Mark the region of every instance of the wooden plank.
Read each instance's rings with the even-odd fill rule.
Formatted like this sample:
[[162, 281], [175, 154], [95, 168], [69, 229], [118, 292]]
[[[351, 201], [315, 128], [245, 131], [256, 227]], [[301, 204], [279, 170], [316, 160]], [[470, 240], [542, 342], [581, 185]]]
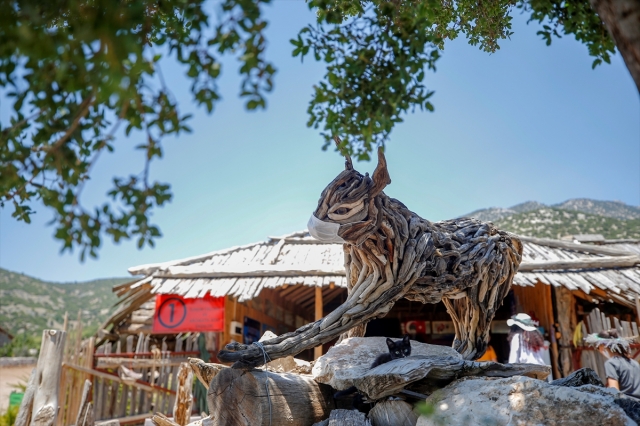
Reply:
[[75, 425], [78, 426], [89, 426], [89, 425], [93, 426], [93, 410], [88, 406], [91, 404], [89, 400], [92, 387], [92, 383], [90, 380], [86, 380], [83, 389], [80, 402], [80, 408], [76, 417]]
[[[317, 286], [315, 289], [315, 321], [322, 319], [324, 315], [323, 310], [323, 300], [322, 287]], [[323, 347], [320, 345], [314, 348], [314, 359], [317, 360], [322, 354]]]
[[71, 364], [63, 363], [62, 367], [71, 369], [85, 373], [94, 377], [99, 378], [118, 381], [119, 383], [128, 384], [133, 387], [139, 389], [151, 392], [156, 392], [160, 393], [162, 392], [170, 394], [175, 394], [175, 391], [147, 383], [140, 383], [139, 381], [133, 382], [126, 382], [119, 377], [118, 375], [98, 370], [88, 368]]

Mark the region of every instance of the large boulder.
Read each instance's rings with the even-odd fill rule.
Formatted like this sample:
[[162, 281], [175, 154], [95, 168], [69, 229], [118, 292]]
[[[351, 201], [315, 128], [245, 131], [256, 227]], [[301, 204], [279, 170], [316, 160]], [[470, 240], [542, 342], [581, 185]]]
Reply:
[[548, 425], [579, 426], [588, 424], [614, 426], [627, 426], [636, 425], [614, 401], [618, 395], [614, 390], [588, 385], [577, 387], [553, 386], [546, 382], [521, 376], [507, 378], [485, 378], [469, 377], [458, 380], [427, 398], [427, 403], [435, 406], [435, 414], [429, 417], [421, 417], [416, 426], [454, 425], [481, 426], [487, 425], [510, 426]]
[[[389, 352], [385, 337], [353, 337], [346, 339], [334, 346], [324, 355], [317, 359], [312, 370], [312, 375], [317, 382], [327, 384], [338, 390], [344, 390], [354, 385], [354, 380], [361, 377], [370, 370], [371, 365], [378, 355]], [[411, 341], [412, 355], [421, 355], [445, 357], [453, 357], [457, 359], [462, 359], [459, 353], [450, 347], [422, 343], [415, 341]]]

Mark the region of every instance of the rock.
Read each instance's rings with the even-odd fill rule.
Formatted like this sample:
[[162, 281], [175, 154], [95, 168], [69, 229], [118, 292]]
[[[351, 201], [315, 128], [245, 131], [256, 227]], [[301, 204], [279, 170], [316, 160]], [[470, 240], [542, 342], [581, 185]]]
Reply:
[[[288, 356], [286, 357], [280, 358], [267, 363], [267, 367], [270, 371], [279, 372], [287, 372], [295, 370], [298, 366], [293, 357], [294, 356]], [[277, 337], [279, 337], [270, 331], [268, 329], [259, 340], [261, 342], [272, 339]]]
[[595, 371], [589, 368], [583, 368], [573, 372], [566, 377], [552, 381], [550, 385], [560, 386], [564, 386], [575, 387], [582, 386], [588, 384], [599, 386], [603, 386], [602, 382], [599, 377]]
[[615, 393], [592, 385], [577, 387], [553, 386], [544, 381], [518, 376], [500, 379], [469, 377], [455, 381], [440, 391], [427, 398], [427, 403], [435, 406], [434, 416], [418, 418], [417, 426], [454, 425], [478, 426], [487, 424], [501, 426], [533, 426], [544, 425], [581, 426], [587, 424], [613, 426], [629, 426], [637, 424], [614, 402]]
[[368, 416], [373, 426], [415, 426], [418, 418], [418, 416], [413, 410], [413, 406], [402, 400], [388, 400], [377, 403], [370, 412]]
[[313, 426], [372, 426], [370, 421], [366, 418], [365, 414], [358, 411], [352, 410], [336, 409], [331, 411], [329, 418], [317, 423], [314, 423]]
[[[329, 349], [327, 353], [316, 360], [312, 373], [314, 379], [320, 383], [327, 384], [338, 390], [344, 390], [353, 385], [355, 378], [361, 377], [370, 370], [371, 364], [378, 355], [389, 352], [385, 337], [354, 337], [346, 339]], [[422, 343], [415, 341], [411, 341], [412, 355], [427, 355], [447, 357], [453, 357], [457, 359], [462, 359], [461, 355], [450, 347]]]

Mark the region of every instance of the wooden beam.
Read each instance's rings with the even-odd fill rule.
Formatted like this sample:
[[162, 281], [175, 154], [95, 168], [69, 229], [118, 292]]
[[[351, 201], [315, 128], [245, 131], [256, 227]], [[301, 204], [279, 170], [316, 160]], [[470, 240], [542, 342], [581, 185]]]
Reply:
[[151, 392], [162, 392], [176, 395], [176, 392], [165, 388], [149, 384], [150, 383], [140, 383], [140, 381], [131, 382], [122, 380], [118, 375], [112, 374], [97, 370], [76, 365], [67, 363], [63, 363], [62, 366], [68, 368], [96, 377], [98, 377], [110, 380], [144, 390]]
[[[322, 287], [315, 287], [315, 321], [322, 319], [323, 315], [323, 300]], [[322, 354], [322, 344], [314, 348], [314, 359], [318, 359]]]
[[578, 259], [551, 261], [535, 262], [523, 262], [518, 269], [519, 272], [528, 272], [536, 270], [560, 270], [583, 269], [605, 268], [624, 267], [630, 267], [634, 266], [640, 262], [640, 256], [636, 255], [612, 257], [614, 256], [588, 259]]
[[335, 266], [325, 264], [323, 265], [300, 265], [294, 268], [290, 265], [264, 265], [254, 266], [232, 265], [200, 266], [202, 265], [178, 266], [172, 266], [160, 272], [155, 273], [153, 277], [162, 278], [177, 278], [210, 277], [214, 278], [223, 277], [254, 277], [283, 276], [287, 277], [308, 276], [345, 276], [346, 274], [343, 265]]
[[613, 256], [629, 256], [631, 253], [627, 251], [588, 244], [580, 244], [566, 241], [543, 238], [526, 237], [520, 236], [521, 241], [549, 247], [567, 249], [579, 252]]

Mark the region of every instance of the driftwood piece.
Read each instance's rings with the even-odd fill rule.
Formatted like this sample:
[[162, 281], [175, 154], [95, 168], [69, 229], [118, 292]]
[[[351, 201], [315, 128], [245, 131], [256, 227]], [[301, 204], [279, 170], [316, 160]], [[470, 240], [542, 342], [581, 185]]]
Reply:
[[156, 413], [151, 417], [151, 421], [157, 426], [180, 426], [176, 423], [171, 419], [164, 415], [160, 413]]
[[66, 333], [58, 330], [44, 330], [40, 352], [36, 370], [36, 379], [37, 387], [34, 395], [32, 412], [30, 425], [35, 426], [51, 426], [55, 424], [58, 411], [58, 399], [60, 376], [62, 368], [62, 364]]
[[98, 426], [120, 426], [120, 423], [118, 419], [110, 419], [112, 420], [108, 420], [97, 422], [93, 425]]
[[[309, 222], [309, 232], [318, 239], [327, 242], [343, 241], [348, 297], [344, 303], [322, 319], [262, 343], [271, 360], [301, 352], [337, 338], [363, 336], [368, 321], [385, 315], [399, 299], [403, 298], [424, 303], [443, 302], [454, 323], [455, 335], [453, 346], [465, 359], [475, 359], [485, 352], [492, 319], [509, 290], [522, 258], [522, 243], [516, 236], [497, 229], [494, 225], [471, 218], [461, 218], [433, 223], [418, 216], [400, 202], [384, 194], [383, 189], [391, 182], [384, 154], [379, 149], [377, 166], [371, 178], [355, 171], [348, 156], [345, 169], [323, 190], [318, 206]], [[221, 361], [234, 363], [235, 368], [249, 368], [264, 364], [265, 357], [261, 347], [235, 343], [227, 345], [217, 356]]]
[[334, 405], [331, 388], [316, 382], [309, 376], [286, 373], [276, 373], [258, 370], [248, 371], [228, 368], [220, 371], [210, 383], [207, 400], [210, 413], [214, 413], [213, 425], [262, 426], [274, 425], [283, 426], [307, 426], [327, 417]]
[[227, 366], [221, 364], [213, 363], [206, 363], [202, 360], [197, 358], [189, 358], [189, 364], [194, 373], [201, 383], [208, 389], [211, 382], [216, 375], [223, 369], [228, 368]]
[[186, 426], [190, 420], [193, 402], [192, 388], [193, 382], [193, 371], [188, 363], [182, 363], [178, 371], [177, 378], [178, 382], [177, 389], [177, 394], [173, 410], [174, 421], [181, 426]]
[[94, 422], [94, 418], [93, 405], [89, 400], [92, 387], [92, 383], [91, 380], [85, 380], [79, 409], [75, 424], [77, 426], [93, 426]]
[[37, 386], [36, 380], [37, 378], [35, 367], [31, 373], [19, 410], [14, 424], [16, 426], [29, 426], [30, 424], [32, 410], [34, 397]]
[[373, 426], [415, 426], [419, 417], [414, 411], [412, 406], [406, 402], [401, 400], [388, 400], [377, 403], [370, 412], [368, 416]]
[[365, 414], [358, 411], [339, 409], [331, 411], [329, 418], [317, 423], [313, 424], [313, 426], [372, 426], [370, 421], [366, 418]]
[[577, 387], [589, 384], [590, 385], [603, 386], [602, 382], [597, 373], [593, 369], [589, 368], [582, 368], [575, 371], [569, 375], [567, 377], [555, 380], [550, 383], [552, 385], [558, 386]]
[[481, 362], [467, 361], [451, 357], [411, 356], [407, 358], [394, 360], [372, 369], [364, 375], [354, 380], [353, 384], [362, 393], [372, 400], [376, 400], [399, 393], [404, 388], [413, 384], [418, 389], [430, 389], [439, 388], [456, 379], [469, 376], [488, 377], [499, 377], [524, 376], [544, 380], [550, 372], [550, 367], [531, 364], [502, 364], [494, 362]]

